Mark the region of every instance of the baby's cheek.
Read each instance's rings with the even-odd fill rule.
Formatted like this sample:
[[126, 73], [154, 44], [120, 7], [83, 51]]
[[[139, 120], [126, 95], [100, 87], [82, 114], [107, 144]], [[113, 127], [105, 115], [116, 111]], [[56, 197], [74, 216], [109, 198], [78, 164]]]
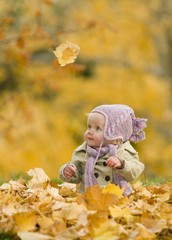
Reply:
[[87, 137], [87, 130], [84, 134], [84, 138], [86, 141]]
[[96, 140], [97, 143], [100, 144], [102, 142], [103, 138], [99, 137], [97, 137]]
[[98, 137], [99, 141], [102, 141], [104, 137], [103, 138], [103, 134], [100, 134]]

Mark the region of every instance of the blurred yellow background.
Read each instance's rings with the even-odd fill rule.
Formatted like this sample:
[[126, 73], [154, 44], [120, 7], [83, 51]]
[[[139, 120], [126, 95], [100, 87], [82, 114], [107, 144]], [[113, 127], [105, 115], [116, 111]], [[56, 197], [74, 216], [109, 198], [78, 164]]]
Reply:
[[[167, 179], [171, 178], [172, 172], [172, 69], [172, 0], [131, 0], [89, 0], [83, 1], [77, 0], [73, 1], [65, 0], [0, 0], [0, 48], [1, 52], [0, 63], [0, 177], [9, 177], [13, 174], [26, 171], [31, 168], [40, 167], [48, 174], [50, 178], [58, 177], [58, 168], [69, 160], [74, 149], [83, 142], [83, 134], [86, 129], [86, 114], [99, 104], [125, 104], [130, 106], [134, 109], [136, 117], [147, 118], [146, 140], [133, 145], [140, 155], [140, 159], [146, 166], [146, 174], [150, 177], [160, 176]], [[61, 67], [53, 53], [57, 45], [67, 41], [72, 42], [80, 47], [80, 52], [75, 63]]]

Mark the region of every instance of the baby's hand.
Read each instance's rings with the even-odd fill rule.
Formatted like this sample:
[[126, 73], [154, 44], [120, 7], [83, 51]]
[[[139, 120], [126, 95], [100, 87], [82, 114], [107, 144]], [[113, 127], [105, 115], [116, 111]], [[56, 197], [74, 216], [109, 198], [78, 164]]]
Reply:
[[108, 158], [106, 162], [108, 167], [117, 168], [121, 168], [122, 167], [122, 163], [121, 162], [117, 157], [113, 156], [109, 158]]
[[68, 179], [72, 177], [76, 171], [76, 167], [72, 166], [73, 165], [68, 165], [64, 168], [63, 173], [64, 177]]

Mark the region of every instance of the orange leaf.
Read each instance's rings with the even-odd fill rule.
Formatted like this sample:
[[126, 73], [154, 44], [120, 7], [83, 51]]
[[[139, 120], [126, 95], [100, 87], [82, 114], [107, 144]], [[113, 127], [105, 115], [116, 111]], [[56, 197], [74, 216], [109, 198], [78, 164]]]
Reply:
[[100, 186], [96, 185], [93, 186], [88, 188], [87, 189], [84, 195], [80, 194], [79, 194], [78, 198], [78, 202], [80, 202], [84, 203], [89, 210], [97, 210], [99, 211], [108, 210], [109, 206], [112, 206], [118, 202], [118, 198], [113, 194], [107, 193], [102, 193], [102, 190]]

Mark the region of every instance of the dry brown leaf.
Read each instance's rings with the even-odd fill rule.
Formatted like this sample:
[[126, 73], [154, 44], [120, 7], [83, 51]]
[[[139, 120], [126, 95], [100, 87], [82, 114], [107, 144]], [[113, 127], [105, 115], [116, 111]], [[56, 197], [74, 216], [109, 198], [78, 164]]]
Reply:
[[149, 216], [147, 217], [143, 217], [142, 215], [141, 223], [150, 231], [154, 233], [157, 233], [162, 231], [162, 229], [164, 229], [168, 228], [167, 223], [168, 222], [164, 219], [154, 219]]
[[51, 197], [56, 200], [60, 201], [64, 201], [64, 199], [59, 193], [59, 189], [53, 187], [49, 185], [48, 184], [46, 191], [47, 189], [47, 194], [50, 194]]
[[79, 238], [79, 234], [78, 229], [76, 226], [73, 226], [69, 228], [60, 232], [59, 232], [55, 238], [55, 240], [68, 240], [75, 239]]
[[65, 207], [61, 210], [64, 218], [67, 220], [75, 220], [79, 219], [79, 217], [84, 210], [85, 212], [86, 208], [84, 204], [77, 205], [79, 204], [76, 203], [71, 203], [71, 204], [66, 207]]
[[11, 190], [15, 190], [19, 191], [17, 190], [22, 190], [26, 189], [26, 186], [20, 183], [20, 181], [11, 181], [13, 180], [9, 181], [9, 183], [4, 183], [4, 184], [0, 186], [0, 189], [4, 190], [8, 190], [13, 191]]
[[63, 202], [59, 201], [55, 201], [54, 203], [53, 201], [52, 209], [53, 211], [58, 210], [59, 210], [68, 206], [70, 206], [70, 203]]
[[48, 182], [49, 181], [50, 181], [49, 177], [47, 176], [43, 170], [44, 169], [38, 168], [33, 169], [35, 170], [31, 169], [27, 172], [29, 176], [30, 176], [34, 177], [28, 182], [29, 187], [31, 187], [35, 185], [37, 186], [37, 185]]
[[136, 228], [138, 232], [138, 233], [135, 239], [138, 240], [150, 240], [155, 239], [155, 234], [150, 231], [141, 224], [140, 223], [136, 223]]
[[76, 193], [76, 184], [68, 183], [64, 183], [60, 185], [59, 186], [60, 190], [59, 188], [59, 194], [64, 197], [70, 196], [71, 195], [75, 193]]
[[2, 210], [1, 208], [2, 213], [8, 216], [12, 216], [12, 215], [17, 213], [17, 209], [15, 207], [13, 203], [8, 203], [10, 204], [3, 204], [2, 206]]

